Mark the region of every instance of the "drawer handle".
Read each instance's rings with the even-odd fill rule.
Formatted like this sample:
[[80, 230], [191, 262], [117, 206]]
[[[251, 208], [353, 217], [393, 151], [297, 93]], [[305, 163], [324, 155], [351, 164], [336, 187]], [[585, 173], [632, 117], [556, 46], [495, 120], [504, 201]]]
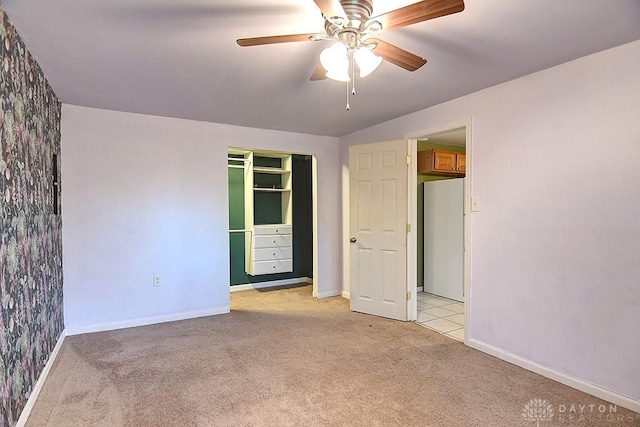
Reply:
[[276, 240], [273, 240], [274, 245], [276, 242]]
[[273, 256], [276, 256], [276, 253], [273, 253]]
[[275, 232], [278, 233], [279, 231], [280, 230], [276, 229]]
[[276, 266], [275, 265], [271, 268], [276, 269]]

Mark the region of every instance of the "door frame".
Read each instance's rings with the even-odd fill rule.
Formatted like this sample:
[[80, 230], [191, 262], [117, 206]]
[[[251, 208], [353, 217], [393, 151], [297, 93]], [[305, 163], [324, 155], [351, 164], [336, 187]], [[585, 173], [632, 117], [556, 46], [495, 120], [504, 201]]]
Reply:
[[[470, 328], [472, 321], [470, 317], [472, 296], [471, 287], [471, 227], [472, 161], [472, 117], [465, 119], [447, 123], [404, 135], [409, 143], [410, 156], [412, 160], [408, 180], [408, 224], [412, 224], [412, 232], [408, 234], [407, 249], [407, 292], [416, 293], [417, 283], [417, 141], [432, 134], [457, 129], [464, 127], [466, 132], [465, 139], [466, 166], [464, 194], [464, 255], [463, 278], [465, 327], [464, 332], [464, 344], [468, 345]], [[408, 320], [417, 320], [417, 297], [412, 297], [409, 301], [408, 308]]]
[[[319, 286], [318, 281], [319, 264], [318, 259], [319, 250], [318, 247], [318, 188], [317, 184], [318, 180], [318, 173], [317, 158], [315, 154], [302, 152], [286, 151], [269, 148], [259, 148], [234, 145], [232, 146], [227, 146], [227, 153], [231, 150], [247, 151], [270, 152], [276, 154], [285, 154], [311, 156], [312, 176], [312, 234], [312, 262], [313, 264], [312, 269], [313, 273], [312, 284], [312, 296], [316, 298], [320, 298], [318, 290]], [[246, 290], [245, 287], [250, 288], [255, 288], [250, 284], [246, 285], [235, 285], [233, 286], [229, 283], [229, 291], [234, 292], [233, 288], [237, 286], [237, 291]], [[283, 281], [272, 281], [268, 282], [260, 282], [267, 284], [272, 282], [272, 286], [278, 286], [278, 283]], [[227, 243], [227, 247], [229, 247], [230, 236], [228, 233]], [[229, 198], [227, 195], [227, 211], [229, 207]], [[288, 282], [295, 279], [287, 279], [283, 282]], [[228, 167], [227, 169], [227, 182], [228, 180]]]

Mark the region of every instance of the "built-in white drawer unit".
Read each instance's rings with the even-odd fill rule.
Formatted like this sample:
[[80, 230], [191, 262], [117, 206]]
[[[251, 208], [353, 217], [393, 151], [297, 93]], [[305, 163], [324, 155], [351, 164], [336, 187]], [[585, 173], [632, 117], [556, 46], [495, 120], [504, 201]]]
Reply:
[[254, 249], [262, 248], [281, 247], [292, 247], [292, 235], [290, 234], [288, 235], [256, 235], [254, 238]]
[[254, 227], [254, 235], [270, 235], [274, 234], [279, 235], [292, 235], [292, 225], [261, 225]]
[[289, 272], [293, 271], [293, 267], [292, 258], [287, 260], [260, 261], [256, 261], [253, 263], [254, 267], [254, 275], [271, 274]]
[[291, 259], [293, 254], [292, 253], [292, 246], [287, 246], [285, 247], [263, 248], [256, 248], [254, 251], [254, 261], [264, 261], [286, 259]]
[[292, 229], [291, 225], [278, 224], [276, 225], [255, 225], [253, 231], [251, 257], [249, 264], [250, 269], [249, 274], [254, 275], [281, 273], [293, 271], [292, 233]]

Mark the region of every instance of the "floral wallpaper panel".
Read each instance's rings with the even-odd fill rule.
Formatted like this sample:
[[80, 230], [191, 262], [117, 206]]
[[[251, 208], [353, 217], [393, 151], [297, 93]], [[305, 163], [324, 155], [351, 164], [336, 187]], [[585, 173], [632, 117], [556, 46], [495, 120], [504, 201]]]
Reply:
[[54, 184], [54, 156], [59, 159], [61, 105], [39, 66], [26, 48], [0, 5], [0, 154], [0, 401], [0, 426], [14, 426], [63, 329], [62, 266], [61, 218], [53, 204], [60, 199], [54, 196], [54, 191], [60, 192]]

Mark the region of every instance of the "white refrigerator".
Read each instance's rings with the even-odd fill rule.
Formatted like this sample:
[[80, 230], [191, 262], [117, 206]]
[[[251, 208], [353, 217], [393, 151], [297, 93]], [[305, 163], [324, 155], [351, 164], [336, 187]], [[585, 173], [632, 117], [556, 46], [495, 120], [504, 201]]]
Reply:
[[464, 264], [464, 178], [425, 182], [424, 185], [424, 291], [457, 301], [464, 302], [464, 280], [463, 276]]

